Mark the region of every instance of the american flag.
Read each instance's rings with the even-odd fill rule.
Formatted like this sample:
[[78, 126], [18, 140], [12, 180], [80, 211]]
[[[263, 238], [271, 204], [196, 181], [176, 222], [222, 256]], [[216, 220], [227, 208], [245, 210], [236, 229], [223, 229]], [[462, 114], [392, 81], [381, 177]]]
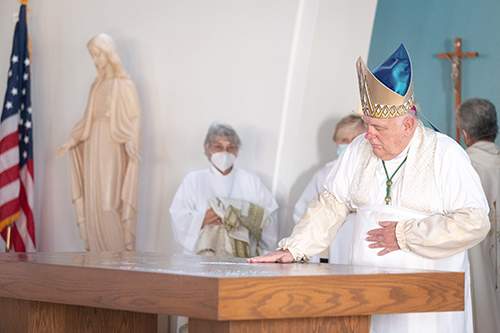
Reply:
[[30, 60], [28, 46], [28, 36], [26, 20], [26, 5], [22, 4], [20, 8], [19, 19], [16, 24], [9, 70], [8, 75], [7, 90], [5, 96], [0, 123], [0, 231], [5, 241], [7, 236], [7, 226], [12, 223], [11, 236], [11, 243], [15, 252], [29, 252], [36, 251], [35, 230], [32, 208], [33, 204], [34, 183], [33, 176], [32, 113], [30, 94]]

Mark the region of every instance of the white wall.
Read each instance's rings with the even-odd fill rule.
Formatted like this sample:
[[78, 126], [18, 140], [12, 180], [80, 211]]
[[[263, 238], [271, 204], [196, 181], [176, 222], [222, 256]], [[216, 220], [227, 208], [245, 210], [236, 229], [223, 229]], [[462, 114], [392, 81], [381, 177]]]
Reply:
[[[208, 127], [214, 120], [226, 121], [236, 128], [244, 144], [235, 165], [257, 173], [276, 196], [281, 206], [280, 229], [282, 237], [291, 231], [291, 221], [286, 217], [314, 170], [336, 156], [330, 140], [335, 122], [357, 106], [358, 92], [354, 62], [360, 54], [366, 60], [377, 1], [264, 0], [260, 1], [209, 0], [163, 1], [103, 0], [53, 1], [30, 1], [29, 30], [33, 45], [32, 68], [32, 102], [34, 111], [35, 169], [35, 209], [38, 249], [42, 251], [83, 251], [83, 242], [79, 239], [70, 192], [68, 156], [54, 161], [57, 148], [66, 141], [72, 128], [83, 115], [91, 83], [97, 73], [85, 44], [97, 33], [108, 33], [113, 37], [124, 66], [137, 86], [142, 109], [143, 125], [139, 195], [137, 249], [141, 251], [180, 252], [180, 246], [174, 244], [168, 208], [178, 186], [187, 172], [206, 167], [208, 162], [203, 154], [202, 143]], [[12, 15], [19, 11], [19, 2], [13, 0], [0, 2], [0, 94], [4, 96], [14, 27]]]

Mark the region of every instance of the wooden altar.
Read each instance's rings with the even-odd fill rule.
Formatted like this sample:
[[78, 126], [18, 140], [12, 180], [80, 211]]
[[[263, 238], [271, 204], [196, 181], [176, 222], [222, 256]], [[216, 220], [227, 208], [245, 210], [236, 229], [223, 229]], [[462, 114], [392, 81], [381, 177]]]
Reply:
[[190, 333], [209, 332], [368, 332], [370, 314], [448, 311], [464, 311], [464, 274], [460, 273], [308, 263], [278, 264], [247, 264], [244, 259], [179, 255], [170, 256], [153, 253], [0, 253], [0, 332], [48, 332], [52, 333], [83, 332], [157, 332], [157, 313], [190, 316]]

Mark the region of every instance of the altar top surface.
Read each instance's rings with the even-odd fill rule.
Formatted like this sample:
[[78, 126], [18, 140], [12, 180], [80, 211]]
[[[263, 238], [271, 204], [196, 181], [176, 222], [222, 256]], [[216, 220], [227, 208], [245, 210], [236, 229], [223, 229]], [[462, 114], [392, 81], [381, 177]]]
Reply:
[[246, 263], [246, 259], [225, 257], [188, 255], [184, 254], [171, 255], [147, 252], [39, 252], [37, 253], [0, 253], [0, 262], [20, 262], [38, 264], [111, 269], [116, 270], [146, 272], [218, 278], [244, 277], [314, 276], [337, 275], [358, 275], [391, 274], [435, 273], [439, 271], [409, 269], [373, 267], [301, 262], [288, 264], [272, 263], [266, 263], [252, 264]]
[[0, 297], [149, 313], [164, 313], [213, 320], [251, 320], [255, 319], [339, 316], [352, 316], [389, 313], [447, 311], [462, 311], [464, 306], [464, 274], [459, 272], [447, 272], [311, 263], [272, 264], [246, 264], [246, 259], [133, 252], [116, 253], [66, 252], [41, 252], [37, 253], [0, 253]]

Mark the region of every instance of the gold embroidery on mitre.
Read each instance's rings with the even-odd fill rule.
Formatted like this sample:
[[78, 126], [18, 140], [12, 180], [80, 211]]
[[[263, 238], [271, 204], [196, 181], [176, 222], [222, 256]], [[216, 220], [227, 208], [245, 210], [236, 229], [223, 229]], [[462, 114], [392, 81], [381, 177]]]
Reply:
[[[385, 86], [369, 71], [360, 56], [357, 62], [357, 66], [358, 80], [360, 93], [361, 107], [364, 114], [370, 117], [377, 118], [390, 118], [403, 115], [414, 106], [414, 102], [413, 85], [412, 80], [405, 96], [401, 96]], [[371, 81], [371, 85], [373, 89], [373, 95], [370, 86], [369, 81]]]

